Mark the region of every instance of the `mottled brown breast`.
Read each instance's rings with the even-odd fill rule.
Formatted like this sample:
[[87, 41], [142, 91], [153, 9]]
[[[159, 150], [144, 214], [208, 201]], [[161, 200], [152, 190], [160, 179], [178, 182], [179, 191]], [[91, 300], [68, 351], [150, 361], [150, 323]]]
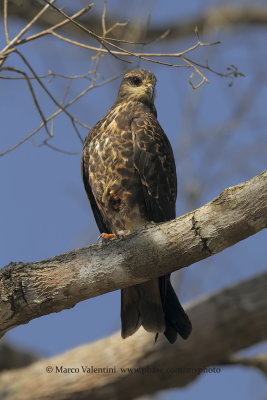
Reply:
[[145, 222], [145, 218], [144, 201], [140, 184], [140, 179], [134, 166], [133, 149], [133, 139], [131, 129], [132, 113], [134, 112], [133, 108], [129, 105], [120, 104], [111, 109], [101, 121], [94, 127], [84, 145], [84, 157], [88, 158], [88, 176], [92, 192], [94, 196], [98, 207], [106, 224], [111, 232], [117, 232], [121, 230], [127, 230], [132, 231]]

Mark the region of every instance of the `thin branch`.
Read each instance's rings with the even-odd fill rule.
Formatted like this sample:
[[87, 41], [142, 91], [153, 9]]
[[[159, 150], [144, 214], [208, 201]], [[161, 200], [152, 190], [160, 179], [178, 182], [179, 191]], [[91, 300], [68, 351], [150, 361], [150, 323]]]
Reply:
[[23, 75], [23, 76], [27, 83], [32, 97], [33, 101], [38, 112], [43, 122], [43, 125], [48, 135], [50, 136], [50, 132], [47, 125], [47, 121], [43, 113], [36, 96], [35, 92], [31, 83], [30, 80], [25, 72], [21, 70], [11, 67], [5, 67], [4, 69], [8, 71], [16, 72], [17, 73]]
[[[37, 75], [39, 79], [41, 79], [50, 78], [49, 82], [54, 78], [61, 78], [71, 80], [79, 79], [83, 79], [92, 80], [92, 78], [90, 78], [90, 74], [93, 72], [90, 70], [83, 74], [71, 75], [63, 74], [55, 72], [54, 72], [50, 70], [46, 73], [45, 74]], [[25, 78], [23, 77], [14, 76], [0, 75], [0, 79], [13, 80], [25, 80]], [[36, 80], [35, 76], [29, 76], [28, 74], [28, 79], [31, 80]], [[0, 71], [4, 71], [7, 69], [4, 67], [0, 69], [2, 70]]]
[[[213, 42], [209, 43], [198, 42], [193, 45], [187, 49], [180, 52], [172, 53], [159, 53], [141, 52], [143, 53], [137, 52], [131, 52], [125, 49], [123, 49], [120, 51], [111, 50], [112, 54], [119, 55], [127, 56], [131, 56], [139, 58], [142, 58], [143, 56], [148, 57], [179, 58], [190, 52], [194, 51], [196, 49], [200, 46], [204, 47], [208, 46], [212, 46], [220, 44], [218, 40], [217, 42]], [[53, 31], [51, 34], [52, 35], [71, 44], [90, 50], [107, 54], [110, 53], [105, 48], [97, 47], [89, 45], [70, 39], [59, 34]], [[196, 65], [202, 67], [201, 64], [196, 63]], [[189, 60], [193, 63], [195, 61]]]
[[209, 82], [208, 80], [194, 64], [190, 61], [189, 60], [189, 59], [185, 57], [181, 57], [182, 60], [190, 67], [201, 77], [201, 81], [196, 85], [195, 86], [189, 78], [189, 84], [191, 85], [192, 89], [196, 89], [200, 87], [204, 82]]
[[70, 119], [76, 133], [78, 137], [81, 141], [83, 144], [83, 139], [82, 141], [81, 136], [75, 124], [76, 120], [78, 122], [75, 117], [70, 114], [63, 105], [60, 104], [46, 87], [43, 83], [38, 77], [34, 70], [31, 66], [30, 64], [24, 56], [17, 50], [16, 51], [16, 52], [22, 59], [25, 64], [29, 69], [39, 84], [46, 93], [59, 109], [65, 113]]
[[[38, 38], [42, 37], [51, 33], [51, 31], [61, 28], [70, 22], [69, 18], [64, 20], [47, 29], [30, 36], [24, 39], [18, 40], [17, 39], [16, 45], [19, 45], [27, 43]], [[84, 14], [88, 11], [93, 7], [93, 3], [91, 3], [86, 6], [74, 14], [70, 17], [72, 20], [76, 19]]]
[[56, 0], [51, 0], [51, 2], [50, 3], [45, 5], [31, 21], [18, 33], [18, 35], [13, 38], [2, 51], [3, 54], [7, 52], [10, 48], [14, 46], [21, 37], [31, 28], [34, 24], [48, 9], [55, 1]]
[[[216, 45], [220, 42], [212, 43], [202, 43], [196, 30], [196, 36], [197, 42], [186, 50], [176, 53], [146, 53], [132, 52], [114, 44], [114, 39], [105, 37], [116, 28], [125, 23], [116, 23], [107, 28], [106, 19], [106, 5], [104, 8], [102, 16], [102, 36], [98, 35], [75, 20], [77, 18], [92, 8], [92, 3], [75, 13], [70, 17], [63, 11], [53, 4], [54, 0], [50, 1], [46, 0], [47, 5], [40, 10], [37, 14], [26, 26], [1, 52], [2, 58], [2, 63], [11, 52], [16, 52], [20, 57], [31, 72], [32, 76], [29, 77], [28, 74], [21, 74], [27, 80], [28, 86], [31, 79], [35, 79], [52, 101], [58, 108], [49, 118], [45, 118], [33, 92], [33, 99], [43, 122], [33, 131], [19, 142], [0, 154], [0, 156], [6, 154], [20, 145], [29, 139], [44, 126], [50, 138], [52, 133], [48, 129], [47, 124], [49, 120], [54, 118], [63, 111], [69, 118], [78, 138], [82, 142], [83, 140], [76, 124], [87, 127], [85, 124], [78, 120], [66, 110], [67, 107], [86, 93], [93, 88], [98, 86], [94, 83], [99, 76], [98, 69], [101, 54], [110, 54], [121, 59], [120, 56], [132, 57], [150, 62], [173, 67], [191, 68], [200, 77], [200, 81], [196, 86], [189, 80], [192, 88], [196, 88], [209, 81], [200, 69], [205, 69], [216, 74], [208, 65], [202, 65], [188, 58], [187, 55], [201, 46], [207, 46]], [[54, 73], [50, 71], [48, 74], [38, 75], [31, 66], [28, 61], [16, 47], [48, 34], [73, 45], [88, 49], [97, 53], [93, 62], [94, 69], [80, 76], [91, 80], [91, 85], [83, 91], [70, 102], [64, 106], [62, 102], [58, 102], [41, 80], [46, 77], [60, 77], [70, 79], [78, 78], [77, 74], [72, 77]], [[64, 20], [57, 23], [47, 29], [23, 39], [21, 37], [44, 13], [50, 6], [63, 16]], [[64, 27], [67, 23], [71, 23], [94, 38], [100, 43], [100, 47], [89, 46], [69, 39], [55, 32], [56, 29]], [[158, 57], [171, 57], [180, 58], [183, 63], [179, 64], [156, 60]], [[227, 77], [240, 75], [237, 70], [233, 69], [225, 74], [218, 72], [217, 75]], [[6, 33], [7, 31], [7, 2], [5, 9]], [[8, 77], [8, 79], [14, 79], [17, 77]], [[47, 145], [47, 140], [45, 140], [43, 145]]]
[[59, 148], [50, 144], [46, 141], [44, 141], [43, 144], [44, 145], [57, 152], [62, 153], [68, 155], [79, 155], [82, 153], [80, 152], [74, 152], [62, 149]]
[[[35, 144], [34, 138], [32, 141], [33, 145], [37, 147], [47, 146], [49, 148], [58, 152], [69, 155], [80, 155], [80, 152], [75, 152], [61, 149], [48, 143], [49, 140], [53, 138], [54, 134], [53, 135], [54, 129], [54, 119], [55, 118], [51, 119], [51, 125], [50, 136], [44, 139], [42, 143], [37, 144], [36, 142]], [[65, 92], [62, 99], [60, 103], [61, 105], [64, 104], [70, 88], [72, 80], [70, 79], [65, 90]], [[78, 131], [79, 138], [83, 144], [83, 141]], [[75, 126], [74, 126], [75, 128], [77, 127]]]
[[105, 37], [106, 37], [107, 30], [106, 29], [106, 7], [107, 9], [106, 1], [104, 1], [104, 5], [102, 15], [101, 21], [102, 27], [102, 36]]
[[[25, 32], [22, 30], [13, 40], [12, 42], [8, 42], [10, 46], [6, 46], [0, 53], [0, 60], [2, 57], [2, 62], [0, 62], [0, 66], [1, 66], [7, 57], [9, 55], [15, 51], [16, 51], [16, 46], [27, 43], [49, 34], [50, 33], [55, 29], [57, 29], [64, 26], [70, 22], [70, 19], [66, 19], [45, 30], [37, 33], [21, 40], [19, 39]], [[80, 10], [76, 13], [72, 15], [71, 20], [75, 20], [74, 19], [79, 17], [92, 8], [93, 4], [93, 2]], [[27, 25], [27, 26], [31, 27], [33, 20]], [[51, 5], [56, 0], [54, 0], [49, 4]], [[22, 35], [21, 34], [22, 31], [23, 31]]]
[[[91, 8], [91, 4], [78, 12], [71, 17], [47, 0], [45, 0], [48, 6], [48, 4], [57, 11], [61, 15], [66, 19], [50, 28], [30, 37], [20, 41], [16, 40], [16, 45], [24, 43], [27, 41], [49, 34], [58, 38], [64, 41], [83, 48], [87, 48], [88, 50], [97, 51], [97, 53], [107, 53], [125, 62], [126, 60], [120, 56], [129, 56], [153, 63], [167, 66], [176, 67], [190, 68], [194, 70], [196, 74], [200, 76], [201, 80], [196, 86], [192, 84], [191, 79], [189, 82], [193, 89], [197, 88], [205, 82], [209, 81], [200, 70], [199, 68], [209, 70], [210, 72], [217, 73], [207, 65], [202, 65], [183, 56], [188, 53], [193, 51], [200, 46], [211, 46], [219, 43], [220, 42], [212, 43], [202, 43], [199, 38], [198, 32], [196, 29], [197, 43], [186, 50], [182, 52], [169, 54], [151, 53], [138, 53], [127, 50], [115, 44], [112, 38], [108, 38], [105, 36], [118, 26], [118, 23], [113, 24], [110, 28], [106, 29], [106, 5], [104, 8], [101, 21], [102, 21], [102, 29], [103, 33], [101, 37], [75, 20], [79, 16]], [[55, 32], [58, 27], [61, 27], [68, 22], [70, 22], [97, 40], [102, 45], [98, 48], [94, 46], [89, 46], [65, 37]], [[181, 58], [184, 64], [176, 64], [164, 61], [155, 60], [154, 57], [175, 57]], [[219, 72], [216, 74], [222, 77], [239, 76], [243, 74], [229, 71], [231, 72], [224, 74]], [[8, 53], [5, 49], [2, 52], [2, 57], [7, 57]], [[11, 52], [16, 51], [14, 47], [10, 49], [6, 49]]]
[[[125, 72], [123, 72], [119, 74], [111, 77], [97, 84], [93, 83], [80, 93], [70, 101], [66, 104], [64, 108], [66, 109], [77, 101], [82, 97], [88, 92], [93, 89], [100, 87], [113, 81], [121, 77], [124, 73]], [[40, 125], [29, 134], [21, 140], [19, 141], [15, 144], [4, 151], [0, 153], [0, 157], [5, 155], [14, 150], [21, 145], [30, 139], [45, 126], [44, 125], [43, 121]], [[51, 120], [62, 112], [62, 109], [57, 109], [55, 112], [48, 117], [46, 119], [47, 122]], [[91, 129], [91, 127], [84, 123], [76, 119], [77, 124], [78, 123], [82, 126], [88, 129]]]
[[[120, 58], [119, 55], [126, 55], [136, 57], [146, 61], [163, 65], [167, 66], [178, 67], [184, 67], [184, 65], [177, 64], [173, 64], [165, 62], [158, 61], [143, 55], [138, 55], [138, 54], [122, 48], [107, 40], [104, 36], [100, 36], [96, 34], [92, 31], [85, 27], [81, 24], [74, 20], [61, 10], [54, 5], [50, 6], [55, 9], [66, 18], [70, 20], [74, 24], [82, 30], [90, 35], [100, 42], [104, 49], [99, 48], [99, 51], [105, 50], [114, 57], [118, 58], [122, 61], [128, 61]], [[202, 79], [200, 83], [195, 88], [200, 86], [204, 82], [208, 81], [206, 77], [201, 73], [200, 73], [193, 60], [186, 59], [184, 60], [187, 67], [194, 69], [196, 73], [200, 75]], [[195, 30], [198, 38], [198, 43], [194, 46], [191, 47], [195, 49], [199, 46], [204, 46], [218, 44], [219, 42], [209, 44], [200, 42], [198, 35], [198, 31]], [[102, 20], [102, 28], [105, 33], [105, 22], [103, 25], [103, 18], [105, 18], [105, 7], [104, 9]], [[177, 57], [183, 57], [181, 56], [191, 50], [187, 50], [182, 54], [175, 56]], [[117, 50], [118, 51], [110, 50], [108, 47], [108, 45]], [[73, 41], [69, 40], [65, 40], [68, 38], [64, 38], [65, 41], [68, 41], [74, 45]], [[59, 37], [58, 35], [52, 32], [53, 35]], [[74, 43], [78, 46], [78, 42]], [[48, 0], [43, 0], [46, 1], [48, 4]]]
[[[106, 51], [110, 54], [114, 56], [118, 56], [119, 54], [123, 55], [127, 54], [135, 57], [142, 58], [142, 55], [138, 55], [135, 53], [129, 51], [118, 46], [113, 43], [112, 43], [107, 39], [102, 36], [97, 35], [97, 34], [85, 27], [81, 24], [74, 20], [61, 10], [56, 7], [56, 6], [51, 4], [51, 7], [58, 11], [61, 14], [66, 18], [70, 20], [71, 22], [82, 30], [87, 33], [93, 37], [103, 45]], [[195, 48], [200, 45], [202, 46], [211, 45], [213, 44], [205, 44], [198, 41], [198, 42]], [[119, 51], [116, 51], [110, 50], [107, 46], [108, 45]], [[44, 0], [44, 1], [48, 3], [48, 0]], [[218, 45], [219, 42], [214, 43]], [[185, 54], [184, 52], [182, 55]], [[146, 60], [145, 58], [142, 59]], [[188, 50], [185, 51], [188, 52]], [[170, 64], [165, 64], [168, 65]]]
[[107, 37], [107, 34], [112, 32], [114, 30], [119, 27], [123, 27], [127, 25], [128, 24], [127, 20], [126, 22], [117, 22], [113, 24], [107, 29], [106, 26], [106, 16], [107, 4], [105, 0], [101, 21], [102, 27], [102, 36], [106, 39], [110, 41], [112, 41], [130, 44], [134, 44], [136, 45], [138, 43], [129, 41], [128, 40], [118, 39]]
[[[201, 78], [201, 83], [193, 87], [194, 89], [200, 86], [205, 82], [209, 81], [197, 67], [208, 70], [211, 72], [215, 73], [219, 76], [228, 78], [228, 77], [233, 74], [229, 73], [216, 72], [207, 65], [201, 64], [189, 59], [184, 57], [184, 55], [195, 50], [196, 48], [200, 47], [211, 46], [220, 44], [220, 42], [208, 43], [197, 42], [196, 44], [185, 50], [181, 52], [175, 53], [145, 53], [131, 52], [127, 50], [123, 49], [121, 51], [109, 50], [109, 51], [105, 48], [97, 47], [81, 43], [63, 36], [53, 31], [52, 30], [51, 35], [57, 38], [73, 45], [93, 51], [95, 51], [106, 54], [111, 53], [112, 55], [123, 56], [129, 56], [153, 63], [172, 67], [189, 68], [193, 69]], [[160, 57], [181, 58], [185, 64], [177, 64], [171, 63], [155, 60], [150, 57]]]
[[73, 307], [77, 302], [115, 290], [137, 284], [182, 268], [217, 253], [230, 246], [267, 227], [267, 170], [251, 180], [225, 190], [214, 200], [200, 208], [171, 221], [160, 224], [151, 224], [135, 233], [106, 243], [99, 243], [45, 260], [33, 263], [11, 263], [0, 271], [0, 335], [13, 328], [43, 315]]
[[111, 43], [102, 37], [98, 35], [92, 31], [85, 27], [81, 24], [74, 20], [70, 17], [64, 12], [60, 9], [54, 5], [48, 2], [48, 0], [44, 0], [46, 3], [51, 5], [51, 7], [58, 11], [61, 14], [67, 19], [82, 30], [83, 31], [87, 33], [94, 38], [106, 49], [109, 54], [113, 55], [113, 56], [121, 61], [127, 61], [122, 59], [115, 54], [113, 54], [107, 46], [107, 45], [123, 50], [114, 44]]
[[7, 44], [9, 44], [10, 43], [10, 39], [8, 29], [8, 0], [4, 0], [4, 24], [6, 40]]

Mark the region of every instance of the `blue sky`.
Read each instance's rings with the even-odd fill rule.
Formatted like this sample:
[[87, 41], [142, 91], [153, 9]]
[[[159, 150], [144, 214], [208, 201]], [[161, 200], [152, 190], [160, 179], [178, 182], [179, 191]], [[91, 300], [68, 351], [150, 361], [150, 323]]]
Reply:
[[[266, 141], [265, 108], [267, 97], [266, 84], [256, 81], [262, 64], [252, 65], [250, 57], [266, 57], [262, 30], [254, 31], [244, 42], [241, 29], [235, 33], [218, 31], [204, 39], [212, 41], [221, 39], [222, 45], [197, 51], [196, 58], [205, 62], [206, 58], [219, 70], [224, 70], [230, 64], [236, 64], [247, 77], [237, 79], [233, 87], [229, 88], [226, 81], [212, 74], [208, 75], [210, 83], [193, 92], [187, 81], [189, 71], [144, 63], [140, 65], [153, 70], [158, 79], [156, 104], [159, 121], [170, 138], [176, 157], [179, 185], [179, 195], [177, 205], [177, 216], [190, 208], [186, 192], [188, 185], [194, 187], [200, 185], [201, 196], [197, 200], [196, 207], [209, 201], [227, 187], [249, 179], [266, 168]], [[36, 147], [29, 141], [0, 159], [1, 202], [0, 219], [0, 267], [12, 261], [37, 261], [96, 241], [98, 233], [82, 184], [80, 173], [80, 155], [72, 156], [56, 152], [46, 147]], [[17, 344], [45, 355], [58, 354], [71, 348], [106, 336], [120, 329], [120, 296], [118, 291], [79, 303], [72, 309], [40, 318], [10, 331], [6, 337]], [[266, 269], [266, 231], [260, 233], [209, 259], [191, 266], [183, 273], [179, 296], [184, 302], [251, 276]], [[238, 396], [246, 400], [252, 397], [252, 387], [257, 390], [254, 398], [263, 398], [267, 388], [259, 372], [249, 369], [233, 368], [222, 368], [222, 374], [202, 377], [188, 388], [163, 393], [162, 399], [173, 399], [178, 394], [183, 399], [192, 399], [198, 395], [220, 399]], [[33, 102], [25, 83], [20, 81], [1, 80], [0, 112], [1, 116], [1, 128], [0, 149], [4, 150], [21, 139], [40, 124], [40, 117], [33, 106]], [[38, 73], [45, 73], [49, 69], [62, 73], [80, 74], [88, 70], [92, 54], [61, 43], [48, 37], [21, 49]], [[88, 93], [69, 110], [90, 127], [101, 118], [115, 99], [119, 84], [118, 80]], [[151, 23], [173, 21], [202, 11], [214, 2], [207, 1], [181, 2], [170, 2], [150, 1], [142, 15], [151, 14]], [[53, 145], [74, 152], [81, 152], [81, 144], [66, 117], [62, 115], [55, 120]], [[229, 119], [240, 99], [254, 96], [254, 100], [233, 131], [224, 135], [221, 143], [212, 134]], [[126, 66], [106, 56], [100, 62], [100, 73], [107, 78], [122, 71]], [[62, 79], [47, 84], [59, 101], [62, 97], [67, 83]], [[38, 98], [46, 116], [56, 108], [38, 88]], [[171, 43], [167, 50], [171, 52], [183, 49], [194, 42], [193, 32], [192, 38]], [[69, 94], [69, 99], [87, 86], [89, 81], [74, 81]], [[125, 11], [125, 18], [137, 14], [143, 2], [133, 1], [131, 7]], [[22, 63], [13, 55], [6, 65], [15, 65], [22, 68]], [[21, 22], [10, 20], [10, 33], [17, 31]], [[108, 11], [120, 6], [120, 1], [108, 1]], [[47, 135], [42, 131], [33, 138], [39, 144]], [[153, 44], [150, 49], [162, 51], [162, 44]], [[193, 145], [201, 131], [203, 138], [198, 145]], [[82, 136], [86, 137], [87, 129], [81, 129]], [[102, 0], [96, 7], [102, 7]]]

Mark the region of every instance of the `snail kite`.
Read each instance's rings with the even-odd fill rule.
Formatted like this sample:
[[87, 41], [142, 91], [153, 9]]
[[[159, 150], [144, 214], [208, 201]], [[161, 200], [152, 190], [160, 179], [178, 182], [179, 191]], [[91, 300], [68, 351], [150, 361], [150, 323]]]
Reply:
[[[175, 218], [175, 205], [177, 193], [177, 183], [175, 163], [171, 146], [167, 137], [157, 119], [157, 114], [154, 104], [154, 99], [156, 79], [153, 73], [144, 69], [137, 69], [125, 74], [121, 83], [117, 98], [114, 104], [101, 120], [92, 128], [84, 142], [82, 158], [82, 175], [85, 189], [90, 202], [97, 225], [104, 238], [114, 237], [122, 231], [133, 232], [148, 221], [161, 222], [170, 220]], [[178, 333], [185, 339], [189, 336], [191, 329], [191, 323], [180, 303], [170, 282], [170, 275], [166, 275], [159, 278], [121, 290], [121, 320], [122, 326], [121, 333], [123, 338], [130, 336], [142, 325], [148, 332], [164, 333], [170, 343], [174, 343]]]

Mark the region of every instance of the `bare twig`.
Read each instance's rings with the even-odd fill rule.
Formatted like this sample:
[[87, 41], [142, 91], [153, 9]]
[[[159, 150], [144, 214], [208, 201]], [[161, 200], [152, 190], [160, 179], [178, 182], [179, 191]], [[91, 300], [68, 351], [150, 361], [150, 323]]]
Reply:
[[[195, 31], [198, 40], [196, 44], [189, 49], [175, 55], [177, 57], [181, 57], [185, 63], [185, 65], [168, 63], [152, 59], [151, 56], [147, 56], [144, 54], [138, 54], [122, 48], [116, 45], [109, 40], [107, 40], [104, 36], [100, 36], [95, 33], [76, 21], [75, 21], [65, 13], [54, 5], [50, 5], [55, 9], [74, 24], [82, 30], [86, 32], [97, 40], [103, 45], [104, 49], [99, 48], [97, 49], [91, 46], [82, 46], [95, 51], [106, 52], [116, 57], [123, 61], [127, 61], [118, 57], [121, 55], [126, 55], [136, 57], [146, 61], [163, 65], [175, 67], [188, 67], [193, 69], [201, 78], [201, 82], [196, 86], [190, 85], [194, 88], [197, 88], [205, 82], [208, 82], [208, 80], [199, 70], [196, 66], [201, 66], [201, 68], [209, 69], [208, 67], [194, 62], [194, 61], [187, 58], [183, 59], [183, 55], [195, 49], [200, 46], [208, 46], [216, 44], [219, 44], [219, 42], [213, 43], [204, 43], [200, 42], [197, 29]], [[104, 18], [105, 20], [105, 7], [102, 18], [102, 29], [106, 34], [105, 22], [103, 23]], [[75, 42], [69, 39], [61, 37], [61, 39], [73, 44], [78, 45], [79, 42]], [[110, 50], [108, 47], [108, 45], [117, 50], [118, 51]], [[52, 32], [51, 34], [58, 37], [61, 36]], [[225, 76], [224, 74], [220, 73], [220, 76]], [[171, 55], [165, 55], [165, 57], [169, 57]], [[47, 2], [48, 4], [48, 0], [44, 0]]]
[[[132, 44], [138, 43], [125, 40], [115, 39], [106, 36], [118, 27], [125, 26], [128, 22], [115, 22], [108, 28], [106, 22], [106, 4], [104, 7], [101, 20], [102, 26], [102, 36], [95, 33], [80, 23], [75, 20], [92, 8], [93, 4], [89, 4], [69, 17], [64, 11], [53, 4], [55, 0], [50, 1], [46, 0], [46, 4], [18, 34], [10, 41], [7, 26], [7, 0], [4, 0], [4, 19], [7, 44], [0, 53], [0, 67], [10, 54], [15, 52], [23, 61], [25, 65], [29, 70], [30, 74], [20, 71], [20, 76], [1, 76], [0, 79], [26, 79], [31, 92], [36, 107], [42, 119], [42, 124], [23, 139], [0, 154], [0, 156], [6, 154], [20, 145], [29, 139], [44, 127], [48, 135], [43, 144], [48, 146], [47, 142], [53, 135], [52, 131], [53, 127], [49, 131], [47, 123], [52, 120], [63, 111], [68, 117], [78, 138], [82, 143], [82, 138], [76, 124], [88, 128], [88, 126], [74, 117], [74, 116], [65, 109], [84, 95], [90, 90], [110, 81], [109, 79], [97, 86], [96, 82], [100, 75], [98, 71], [102, 54], [109, 54], [124, 61], [128, 57], [168, 66], [173, 67], [190, 68], [200, 79], [199, 83], [195, 86], [189, 78], [190, 86], [194, 89], [209, 81], [202, 71], [207, 70], [220, 76], [230, 78], [242, 75], [233, 67], [225, 74], [215, 71], [207, 64], [201, 64], [187, 57], [199, 47], [216, 45], [220, 42], [212, 43], [202, 43], [196, 30], [196, 43], [183, 51], [175, 53], [154, 53], [129, 51], [114, 43], [118, 42]], [[86, 74], [70, 76], [49, 71], [47, 74], [38, 74], [32, 67], [26, 58], [18, 49], [19, 45], [26, 44], [46, 35], [51, 35], [63, 41], [82, 48], [95, 52], [97, 54], [91, 57], [92, 65]], [[88, 79], [92, 82], [88, 87], [66, 105], [55, 98], [42, 81], [43, 79], [48, 77], [52, 79], [58, 77], [69, 79]], [[50, 7], [57, 11], [59, 15], [63, 16], [63, 20], [42, 31], [24, 38], [21, 38], [48, 9]], [[88, 45], [63, 36], [55, 31], [60, 28], [64, 27], [69, 22], [98, 41], [99, 47]], [[44, 90], [51, 100], [57, 107], [56, 111], [46, 119], [44, 115], [33, 91], [30, 81], [32, 79], [37, 81], [40, 87]], [[183, 62], [177, 63], [158, 60], [158, 58], [178, 58]], [[10, 67], [1, 70], [13, 72]], [[50, 148], [54, 147], [49, 144]]]
[[[172, 67], [189, 68], [194, 70], [201, 78], [201, 83], [194, 87], [195, 89], [204, 83], [209, 81], [197, 67], [208, 70], [215, 73], [217, 72], [213, 70], [208, 66], [203, 64], [196, 63], [196, 62], [183, 56], [186, 54], [193, 51], [199, 47], [210, 46], [219, 44], [221, 42], [210, 43], [206, 43], [198, 42], [194, 45], [187, 49], [181, 52], [175, 53], [145, 53], [131, 52], [124, 49], [121, 51], [110, 50], [109, 52], [106, 48], [97, 47], [81, 43], [63, 36], [53, 31], [50, 34], [57, 38], [73, 45], [93, 51], [95, 51], [106, 54], [111, 53], [112, 55], [123, 56], [130, 56], [150, 62], [158, 64]], [[181, 58], [184, 62], [184, 64], [177, 64], [165, 62], [154, 59], [150, 57], [161, 58]], [[217, 75], [224, 77], [229, 77], [230, 73], [223, 74], [225, 73], [218, 72]]]
[[[79, 93], [79, 94], [66, 104], [64, 108], [66, 109], [73, 104], [91, 90], [102, 86], [111, 82], [117, 79], [123, 75], [123, 72], [119, 74], [111, 77], [97, 84], [95, 83], [91, 83], [86, 89]], [[12, 146], [0, 153], [0, 157], [5, 155], [14, 150], [21, 145], [30, 139], [38, 132], [43, 128], [44, 124], [43, 121], [38, 127], [25, 137]], [[62, 109], [57, 109], [55, 112], [48, 117], [46, 119], [47, 122], [51, 120], [62, 112]], [[88, 129], [92, 128], [86, 124], [81, 122], [76, 119], [77, 124], [78, 123], [82, 126]]]
[[122, 49], [115, 45], [111, 43], [107, 40], [85, 27], [81, 24], [74, 20], [70, 17], [64, 12], [54, 5], [49, 3], [48, 0], [44, 0], [46, 3], [51, 5], [51, 7], [58, 11], [61, 14], [67, 19], [82, 30], [83, 31], [87, 33], [94, 38], [101, 44], [102, 44], [105, 49], [106, 49], [108, 53], [112, 55], [116, 58], [122, 61], [129, 62], [126, 60], [124, 60], [117, 55], [112, 53], [108, 47], [107, 45], [111, 45], [111, 46], [119, 49], [122, 50]]
[[56, 0], [51, 0], [51, 2], [45, 5], [35, 17], [18, 33], [7, 45], [2, 51], [3, 54], [7, 52], [11, 47], [15, 45], [20, 38], [31, 28], [34, 24], [47, 10], [55, 1]]
[[60, 109], [69, 117], [71, 121], [75, 131], [79, 139], [83, 142], [81, 138], [80, 134], [75, 124], [76, 120], [76, 118], [71, 115], [66, 109], [66, 108], [61, 105], [55, 98], [38, 77], [34, 70], [31, 66], [30, 64], [24, 56], [17, 50], [16, 49], [16, 53], [21, 57], [23, 61], [29, 69], [39, 84], [46, 93], [50, 98], [57, 106]]
[[[50, 78], [49, 82], [54, 78], [59, 77], [57, 78], [69, 79], [67, 80], [83, 79], [92, 80], [92, 78], [90, 78], [90, 74], [93, 72], [89, 69], [86, 73], [82, 74], [71, 75], [58, 73], [50, 70], [49, 71], [48, 73], [37, 75], [39, 79], [43, 79]], [[25, 77], [15, 76], [0, 75], [0, 79], [11, 80], [25, 80]], [[31, 80], [36, 80], [35, 76], [29, 76], [28, 74], [28, 79]], [[1, 71], [5, 71], [5, 67], [1, 68]]]
[[7, 44], [11, 43], [10, 42], [10, 39], [8, 31], [8, 0], [4, 0], [4, 24], [6, 40]]
[[38, 102], [35, 92], [31, 83], [30, 80], [25, 72], [21, 70], [11, 67], [5, 67], [4, 70], [15, 72], [19, 74], [23, 75], [23, 76], [27, 83], [32, 97], [37, 110], [43, 122], [43, 125], [48, 135], [50, 136], [50, 133], [47, 125], [47, 121]]
[[58, 148], [58, 147], [52, 145], [47, 142], [45, 143], [44, 144], [44, 145], [57, 152], [62, 153], [68, 155], [79, 155], [82, 153], [80, 152], [74, 152]]
[[[61, 22], [47, 29], [30, 36], [24, 39], [18, 40], [17, 39], [16, 45], [19, 45], [27, 43], [33, 40], [35, 40], [41, 37], [50, 34], [52, 30], [53, 31], [57, 29], [61, 28], [67, 24], [70, 23], [70, 19], [66, 19]], [[92, 8], [93, 4], [92, 2], [71, 16], [72, 20], [76, 19], [84, 14]]]

